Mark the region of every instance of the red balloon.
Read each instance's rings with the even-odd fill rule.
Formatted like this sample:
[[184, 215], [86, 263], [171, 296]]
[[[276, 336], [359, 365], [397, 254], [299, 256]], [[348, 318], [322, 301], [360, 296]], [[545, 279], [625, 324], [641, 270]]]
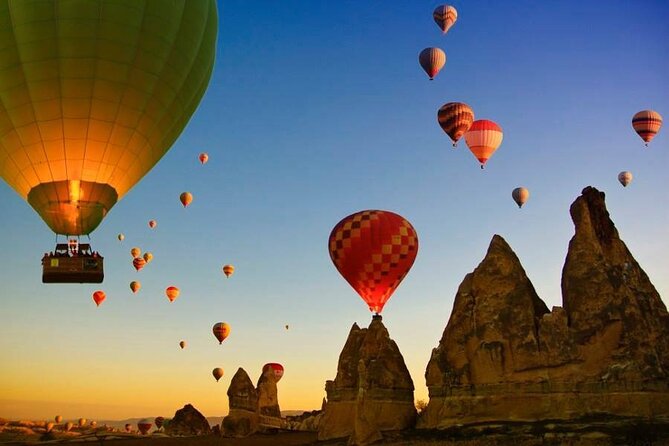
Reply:
[[96, 304], [96, 306], [98, 306], [106, 299], [106, 295], [104, 291], [98, 290], [93, 293], [93, 299]]
[[284, 369], [282, 365], [277, 363], [268, 363], [263, 366], [262, 372], [263, 374], [269, 370], [271, 369], [272, 370], [275, 377], [276, 382], [278, 382], [282, 377], [284, 373]]
[[377, 210], [367, 210], [350, 215], [339, 222], [332, 231], [329, 238], [329, 250], [331, 259], [340, 273], [369, 306], [370, 312], [380, 313], [386, 303], [413, 265], [418, 249], [418, 239], [414, 228], [406, 219], [392, 212]]
[[141, 270], [146, 264], [146, 262], [143, 257], [138, 257], [133, 260], [133, 265], [137, 271]]

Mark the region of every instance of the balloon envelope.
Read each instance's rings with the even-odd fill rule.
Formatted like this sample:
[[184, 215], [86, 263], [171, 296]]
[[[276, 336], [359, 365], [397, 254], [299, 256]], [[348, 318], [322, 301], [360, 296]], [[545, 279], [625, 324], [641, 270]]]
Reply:
[[269, 371], [271, 371], [273, 374], [275, 378], [276, 382], [277, 382], [281, 379], [284, 374], [284, 368], [281, 364], [275, 363], [268, 363], [263, 366], [262, 372], [263, 374]]
[[157, 428], [160, 429], [162, 426], [164, 421], [164, 417], [160, 416], [155, 418], [154, 422]]
[[117, 237], [119, 241], [123, 241], [125, 237], [124, 234], [121, 233], [120, 235], [119, 233]]
[[234, 273], [235, 269], [233, 265], [228, 264], [223, 266], [222, 270], [226, 277], [229, 277]]
[[132, 249], [131, 247], [130, 253], [133, 258], [139, 257], [141, 253], [141, 249], [137, 247], [133, 247]]
[[207, 163], [209, 158], [208, 154], [203, 152], [204, 153], [200, 153], [199, 157], [198, 157], [202, 165]]
[[167, 287], [165, 292], [168, 299], [172, 302], [179, 296], [180, 292], [179, 288], [178, 288], [174, 286], [171, 286]]
[[464, 135], [466, 142], [470, 150], [480, 163], [482, 167], [494, 153], [501, 144], [503, 139], [503, 132], [501, 127], [493, 121], [487, 120], [478, 120], [473, 122], [470, 128]]
[[231, 331], [230, 325], [224, 322], [219, 322], [214, 325], [212, 330], [214, 335], [220, 344], [228, 337]]
[[181, 340], [179, 344], [181, 349], [184, 349], [185, 348], [187, 344], [186, 341]]
[[92, 297], [97, 306], [98, 306], [106, 299], [106, 295], [104, 291], [98, 290], [93, 293]]
[[80, 418], [78, 421], [79, 428], [80, 427], [84, 427], [86, 423], [86, 419], [84, 418]]
[[141, 283], [138, 281], [132, 281], [130, 284], [130, 288], [133, 293], [135, 293], [140, 290], [141, 286]]
[[131, 432], [132, 428], [132, 425], [130, 423], [126, 423], [125, 425], [125, 429], [127, 432]]
[[632, 181], [633, 180], [633, 176], [631, 172], [627, 171], [623, 171], [619, 173], [618, 178], [619, 182], [625, 187], [629, 185]]
[[632, 125], [634, 129], [647, 145], [656, 135], [659, 131], [662, 125], [662, 116], [658, 113], [652, 110], [644, 110], [635, 114], [632, 119]]
[[419, 55], [419, 63], [431, 81], [437, 75], [444, 66], [446, 62], [446, 55], [444, 51], [438, 48], [432, 47], [423, 49]]
[[445, 104], [439, 109], [437, 117], [439, 124], [444, 132], [450, 137], [453, 142], [454, 148], [458, 141], [470, 128], [474, 120], [474, 113], [470, 106], [464, 103], [458, 102], [450, 102]]
[[334, 227], [329, 238], [329, 252], [334, 265], [343, 277], [365, 301], [372, 312], [379, 313], [409, 271], [414, 262], [418, 249], [418, 237], [412, 225], [404, 218], [392, 212], [377, 210], [366, 210], [347, 216]]
[[457, 20], [457, 10], [453, 6], [447, 5], [439, 5], [433, 12], [433, 18], [435, 22], [440, 28], [444, 34], [454, 25]]
[[529, 194], [529, 190], [524, 187], [517, 187], [519, 188], [515, 188], [512, 192], [512, 197], [520, 209], [525, 203], [526, 203], [529, 198], [530, 192]]
[[151, 262], [153, 258], [153, 254], [150, 252], [145, 252], [142, 258], [144, 259], [146, 263], [150, 263]]
[[137, 271], [141, 270], [146, 264], [146, 262], [143, 257], [138, 257], [133, 260], [133, 265]]
[[185, 127], [204, 93], [213, 69], [218, 24], [216, 0], [170, 2], [135, 0], [132, 5], [111, 1], [46, 1], [5, 1], [0, 11], [3, 34], [0, 66], [4, 68], [0, 85], [0, 131], [6, 156], [0, 156], [0, 176], [24, 199], [28, 202], [55, 233], [69, 235], [89, 234], [97, 227], [108, 212], [164, 155]]
[[213, 369], [212, 373], [217, 382], [218, 382], [221, 377], [222, 377], [224, 373], [222, 368], [218, 367], [218, 368]]
[[183, 206], [186, 207], [191, 204], [191, 203], [193, 199], [193, 195], [189, 192], [184, 192], [180, 194], [180, 200]]
[[144, 435], [148, 433], [152, 426], [152, 422], [150, 420], [146, 419], [141, 419], [143, 420], [138, 421], [137, 425], [138, 429], [142, 435]]
[[62, 416], [60, 415], [56, 415], [55, 418], [55, 422], [59, 424], [60, 424], [62, 420]]
[[70, 431], [74, 425], [72, 422], [67, 422], [65, 425], [65, 429], [66, 431]]
[[155, 228], [157, 225], [157, 224], [156, 220], [150, 220], [148, 224], [151, 229]]

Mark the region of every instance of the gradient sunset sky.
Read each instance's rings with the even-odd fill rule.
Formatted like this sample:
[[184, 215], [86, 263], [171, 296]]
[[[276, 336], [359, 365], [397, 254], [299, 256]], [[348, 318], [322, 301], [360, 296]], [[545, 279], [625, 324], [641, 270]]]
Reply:
[[[265, 362], [282, 362], [286, 372], [278, 387], [282, 410], [320, 408], [325, 380], [335, 378], [338, 356], [353, 322], [366, 327], [372, 318], [365, 304], [335, 269], [326, 249], [330, 231], [343, 217], [363, 209], [387, 209], [406, 217], [416, 229], [421, 244], [414, 267], [384, 309], [384, 323], [403, 354], [416, 386], [415, 399], [428, 399], [423, 372], [447, 322], [459, 283], [479, 264], [494, 233], [502, 235], [518, 255], [532, 283], [549, 307], [561, 305], [560, 276], [573, 226], [567, 208], [588, 184], [606, 192], [608, 209], [624, 241], [667, 303], [669, 292], [669, 128], [663, 128], [647, 149], [630, 125], [635, 112], [652, 108], [669, 119], [669, 3], [665, 1], [453, 1], [460, 17], [445, 37], [432, 20], [433, 1], [220, 0], [217, 58], [209, 88], [183, 134], [156, 167], [118, 203], [91, 237], [93, 247], [105, 256], [105, 282], [101, 285], [42, 285], [41, 254], [53, 250], [55, 237], [34, 211], [5, 182], [0, 182], [2, 256], [0, 263], [0, 417], [42, 419], [59, 413], [66, 418], [113, 419], [160, 415], [168, 417], [188, 402], [209, 417], [228, 413], [227, 387], [238, 366], [244, 368], [255, 383]], [[479, 119], [492, 119], [504, 129], [504, 142], [482, 171], [462, 140], [455, 151], [435, 119], [438, 107], [453, 100], [469, 103]], [[445, 69], [431, 83], [418, 64], [418, 53], [427, 46], [439, 46], [448, 54]], [[129, 252], [134, 245], [154, 254], [154, 261], [137, 274]], [[231, 336], [220, 346], [210, 329], [219, 320], [232, 326]], [[527, 186], [532, 197], [521, 211], [510, 198], [512, 189]], [[163, 292], [170, 284], [180, 287], [182, 296], [170, 304]], [[631, 170], [635, 180], [625, 189], [616, 180], [621, 170]], [[105, 291], [108, 299], [97, 309], [90, 296], [97, 288]], [[182, 208], [178, 194], [187, 190], [195, 195], [191, 207]], [[220, 271], [225, 263], [235, 264], [235, 275], [227, 280]], [[225, 375], [217, 384], [210, 373], [214, 367], [224, 367]], [[127, 284], [140, 279], [143, 289], [133, 296]], [[210, 162], [201, 167], [197, 155], [208, 151]], [[146, 223], [152, 218], [159, 223], [152, 231]]]

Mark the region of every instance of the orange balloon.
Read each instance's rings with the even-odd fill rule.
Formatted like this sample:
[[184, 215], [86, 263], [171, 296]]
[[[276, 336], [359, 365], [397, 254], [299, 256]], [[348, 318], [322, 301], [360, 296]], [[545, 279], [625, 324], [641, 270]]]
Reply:
[[143, 259], [147, 262], [145, 263], [149, 263], [152, 261], [153, 257], [152, 253], [150, 252], [145, 252], [143, 256]]
[[180, 292], [179, 288], [178, 288], [174, 286], [171, 286], [167, 287], [165, 292], [168, 299], [172, 302], [179, 296]]
[[229, 335], [231, 331], [231, 327], [227, 323], [223, 322], [219, 322], [214, 325], [212, 330], [215, 337], [219, 340], [220, 345]]
[[388, 300], [392, 295], [412, 266], [418, 250], [418, 238], [413, 226], [401, 216], [388, 211], [374, 210], [367, 210], [350, 215], [339, 222], [332, 231], [329, 238], [329, 248], [330, 256], [336, 268], [367, 304], [371, 312], [380, 313]]
[[208, 154], [203, 152], [204, 153], [200, 153], [199, 157], [198, 157], [202, 165], [207, 163], [209, 158]]
[[183, 192], [180, 196], [180, 200], [184, 207], [186, 207], [191, 204], [191, 203], [193, 199], [193, 195], [189, 192]]
[[151, 229], [155, 228], [157, 225], [157, 224], [156, 220], [150, 220], [148, 224]]
[[130, 284], [130, 289], [131, 289], [133, 293], [135, 293], [140, 290], [141, 286], [141, 283], [138, 281], [132, 281]]
[[234, 273], [235, 269], [233, 265], [224, 265], [222, 269], [223, 273], [227, 276], [225, 277], [229, 277]]
[[213, 369], [212, 373], [216, 380], [218, 382], [221, 377], [222, 377], [224, 373], [222, 368], [218, 367], [218, 368]]
[[106, 299], [106, 295], [104, 291], [99, 290], [94, 292], [92, 297], [97, 306], [98, 306]]
[[146, 264], [146, 262], [143, 257], [138, 257], [133, 260], [133, 265], [137, 271], [141, 270]]
[[186, 341], [181, 340], [179, 344], [181, 349], [184, 349], [185, 348], [187, 344], [186, 345]]
[[133, 258], [139, 257], [141, 253], [141, 249], [137, 247], [133, 247], [130, 251], [130, 253]]
[[501, 144], [503, 139], [503, 132], [501, 127], [493, 121], [487, 120], [476, 120], [464, 135], [466, 143], [473, 154], [479, 161], [482, 169], [487, 161], [494, 153]]
[[143, 419], [137, 422], [138, 429], [142, 435], [146, 435], [151, 428], [152, 426], [152, 422], [147, 419]]
[[635, 114], [632, 119], [632, 124], [633, 128], [644, 141], [646, 146], [655, 136], [659, 131], [662, 125], [662, 116], [658, 113], [652, 110], [644, 110]]
[[419, 53], [419, 63], [428, 76], [432, 81], [444, 66], [446, 62], [446, 55], [444, 51], [439, 48], [433, 47], [426, 48]]
[[275, 363], [268, 363], [263, 366], [262, 372], [263, 374], [270, 370], [273, 372], [276, 382], [277, 382], [281, 379], [284, 374], [284, 368], [281, 364]]

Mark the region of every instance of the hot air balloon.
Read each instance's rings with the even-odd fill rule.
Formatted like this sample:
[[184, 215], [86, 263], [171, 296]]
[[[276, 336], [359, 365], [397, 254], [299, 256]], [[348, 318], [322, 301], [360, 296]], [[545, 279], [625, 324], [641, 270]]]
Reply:
[[160, 416], [159, 416], [155, 418], [154, 422], [157, 428], [160, 429], [162, 426], [164, 421], [164, 417]]
[[150, 252], [145, 252], [143, 256], [143, 260], [144, 259], [146, 263], [150, 263], [152, 261], [153, 257], [152, 253]]
[[635, 114], [632, 119], [632, 125], [637, 134], [642, 138], [646, 146], [655, 136], [659, 131], [662, 125], [662, 116], [658, 113], [652, 110], [644, 110]]
[[204, 152], [199, 154], [199, 160], [203, 165], [207, 163], [209, 158], [208, 154]]
[[285, 325], [285, 329], [288, 330], [289, 330], [289, 325]]
[[152, 426], [152, 422], [150, 420], [146, 419], [142, 419], [138, 421], [137, 425], [138, 429], [142, 435], [146, 435], [148, 433]]
[[[32, 206], [54, 233], [69, 236], [87, 235], [95, 230], [112, 207], [161, 159], [183, 130], [204, 94], [212, 72], [215, 55], [218, 24], [216, 0], [171, 2], [133, 1], [131, 8], [114, 1], [62, 1], [46, 0], [37, 2], [5, 1], [0, 9], [0, 22], [4, 33], [0, 62], [3, 72], [0, 84], [0, 134], [3, 138], [0, 159], [0, 176]], [[77, 282], [81, 278], [65, 274], [60, 281], [56, 278], [47, 282]], [[84, 269], [85, 262], [77, 262], [77, 271]], [[60, 260], [61, 269], [69, 262]]]
[[222, 270], [226, 277], [230, 277], [234, 273], [235, 269], [233, 265], [228, 264], [223, 266]]
[[131, 432], [132, 430], [132, 425], [130, 423], [126, 423], [125, 426], [126, 433], [127, 432]]
[[179, 345], [181, 349], [184, 349], [185, 348], [187, 344], [186, 341], [182, 341], [184, 340], [180, 341]]
[[45, 427], [47, 433], [48, 432], [52, 432], [54, 425], [54, 423], [52, 422], [48, 422]]
[[438, 48], [430, 47], [422, 50], [419, 55], [419, 63], [428, 76], [430, 80], [433, 80], [434, 78], [444, 66], [446, 62], [446, 55], [444, 51]]
[[93, 293], [92, 297], [97, 306], [101, 306], [99, 305], [106, 299], [106, 295], [104, 291], [98, 290]]
[[470, 150], [480, 163], [482, 169], [487, 161], [493, 154], [501, 144], [503, 139], [503, 132], [501, 127], [493, 121], [487, 120], [476, 120], [464, 136], [466, 142]]
[[619, 173], [618, 178], [619, 182], [625, 187], [626, 187], [632, 182], [633, 178], [633, 176], [631, 172], [627, 171], [623, 171]]
[[457, 20], [457, 10], [453, 6], [447, 5], [441, 5], [436, 8], [433, 12], [433, 16], [434, 20], [440, 28], [444, 34], [454, 25]]
[[60, 415], [56, 415], [55, 418], [55, 422], [58, 424], [60, 424], [62, 420], [62, 416]]
[[120, 233], [117, 237], [119, 241], [123, 241], [125, 237], [124, 234]]
[[214, 369], [213, 369], [212, 373], [217, 382], [218, 382], [221, 377], [223, 376], [224, 372], [222, 368], [218, 367]]
[[212, 330], [214, 335], [220, 344], [228, 337], [231, 331], [230, 325], [224, 322], [219, 322], [214, 325]]
[[135, 258], [139, 257], [141, 253], [141, 249], [137, 247], [133, 247], [130, 251], [131, 256], [134, 258]]
[[149, 227], [152, 229], [156, 227], [157, 225], [157, 224], [156, 220], [150, 220], [148, 223]]
[[90, 427], [93, 428], [95, 428], [97, 426], [97, 422], [95, 421], [91, 421], [90, 423]]
[[193, 195], [189, 192], [184, 192], [180, 194], [180, 200], [183, 206], [186, 207], [190, 205], [193, 199]]
[[524, 187], [517, 187], [519, 188], [515, 188], [512, 192], [512, 197], [520, 209], [525, 203], [529, 198], [530, 195], [529, 190]]
[[282, 377], [284, 373], [284, 369], [282, 365], [277, 363], [268, 363], [263, 366], [262, 373], [264, 374], [268, 371], [272, 372], [275, 378], [276, 382], [278, 382]]
[[146, 264], [146, 262], [142, 257], [138, 257], [133, 260], [133, 265], [137, 271], [141, 270]]
[[339, 222], [331, 232], [328, 243], [330, 256], [336, 268], [344, 278], [364, 300], [371, 311], [378, 314], [413, 265], [418, 249], [418, 240], [416, 232], [410, 223], [399, 215], [388, 211], [374, 210], [366, 210], [348, 216]]
[[180, 292], [179, 288], [178, 288], [174, 286], [171, 286], [167, 287], [165, 292], [168, 299], [172, 302], [179, 296]]
[[80, 427], [84, 427], [86, 423], [87, 420], [84, 418], [80, 418], [78, 421], [79, 428]]
[[69, 432], [74, 426], [75, 425], [71, 422], [67, 422], [65, 425], [65, 431], [67, 431]]
[[468, 105], [460, 102], [450, 102], [443, 105], [438, 112], [438, 123], [446, 134], [450, 137], [453, 142], [453, 147], [456, 147], [458, 141], [470, 128], [474, 120], [474, 112]]
[[130, 284], [130, 288], [133, 293], [135, 293], [140, 290], [141, 286], [141, 283], [138, 281], [132, 281]]

